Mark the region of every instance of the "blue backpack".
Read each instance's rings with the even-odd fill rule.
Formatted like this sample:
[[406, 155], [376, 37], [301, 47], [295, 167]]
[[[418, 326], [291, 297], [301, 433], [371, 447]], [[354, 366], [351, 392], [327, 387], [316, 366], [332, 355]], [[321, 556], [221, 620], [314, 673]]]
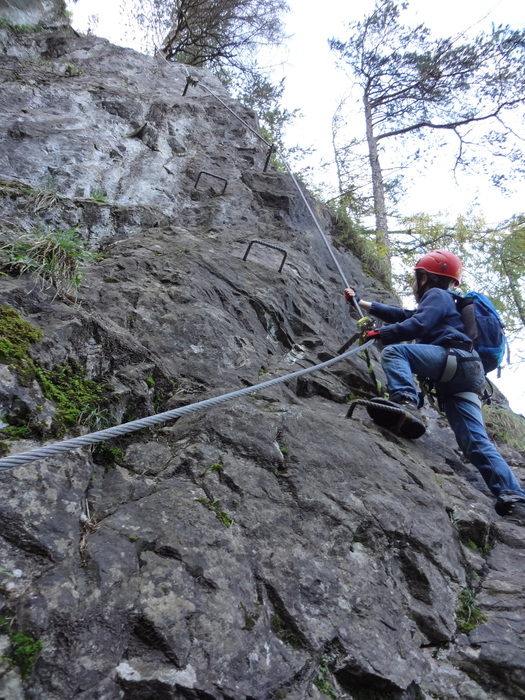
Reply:
[[466, 332], [473, 342], [476, 350], [480, 356], [485, 372], [487, 373], [499, 368], [504, 357], [507, 343], [504, 331], [504, 327], [498, 312], [490, 300], [482, 293], [471, 291], [462, 296], [452, 293], [458, 310], [461, 314]]

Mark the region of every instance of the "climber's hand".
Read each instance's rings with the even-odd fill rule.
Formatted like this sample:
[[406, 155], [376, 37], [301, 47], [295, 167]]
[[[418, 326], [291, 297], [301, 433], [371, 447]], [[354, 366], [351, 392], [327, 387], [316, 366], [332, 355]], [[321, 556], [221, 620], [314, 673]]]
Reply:
[[353, 287], [349, 287], [344, 290], [345, 297], [347, 301], [352, 302], [350, 301], [355, 301], [356, 304], [360, 301], [360, 297], [356, 291]]

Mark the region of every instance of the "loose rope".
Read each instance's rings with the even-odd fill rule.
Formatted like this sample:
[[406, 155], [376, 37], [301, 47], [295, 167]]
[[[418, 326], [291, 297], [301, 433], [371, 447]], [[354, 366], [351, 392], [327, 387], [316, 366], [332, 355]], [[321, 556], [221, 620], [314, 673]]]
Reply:
[[[278, 384], [330, 366], [364, 349], [373, 343], [373, 339], [363, 345], [347, 351], [342, 354], [309, 368], [304, 368], [295, 372], [235, 391], [182, 407], [85, 435], [77, 437], [47, 446], [8, 457], [0, 458], [0, 471], [55, 455], [71, 451], [83, 447], [96, 444], [100, 442], [159, 424], [181, 416], [202, 410]], [[355, 335], [354, 342], [360, 334]]]

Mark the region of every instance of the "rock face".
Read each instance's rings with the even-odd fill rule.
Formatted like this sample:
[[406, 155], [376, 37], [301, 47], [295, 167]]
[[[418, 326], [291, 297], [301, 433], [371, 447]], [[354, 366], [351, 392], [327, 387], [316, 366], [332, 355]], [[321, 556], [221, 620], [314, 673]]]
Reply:
[[[176, 699], [356, 698], [506, 700], [525, 697], [525, 530], [495, 516], [493, 500], [475, 470], [461, 459], [451, 432], [433, 408], [425, 408], [429, 431], [415, 443], [375, 427], [359, 410], [351, 421], [345, 417], [348, 396], [375, 394], [365, 359], [358, 354], [330, 368], [116, 440], [0, 472], [1, 697], [12, 699]], [[266, 146], [256, 137], [257, 117], [232, 100], [212, 75], [118, 48], [101, 39], [51, 32], [26, 34], [3, 27], [0, 170], [4, 227], [28, 231], [38, 223], [52, 230], [77, 228], [83, 240], [103, 256], [86, 269], [76, 304], [28, 276], [1, 278], [0, 303], [42, 332], [23, 362], [0, 364], [2, 423], [28, 427], [25, 439], [8, 441], [12, 453], [38, 447], [37, 438], [56, 442], [59, 408], [41, 379], [59, 367], [79, 368], [104, 391], [104, 404], [80, 415], [77, 430], [86, 432], [189, 404], [320, 363], [356, 332], [356, 321], [345, 306], [340, 276], [299, 191], [289, 176], [265, 170]], [[389, 296], [349, 251], [336, 252], [348, 278], [368, 295], [388, 302]], [[35, 661], [20, 653], [16, 633], [43, 643]], [[501, 446], [519, 477], [524, 475], [523, 455]], [[328, 237], [334, 233], [330, 217], [311, 203]], [[370, 352], [381, 380], [377, 351]]]
[[64, 0], [0, 0], [0, 17], [7, 21], [11, 25], [22, 27], [44, 27], [67, 25], [65, 13], [66, 8]]

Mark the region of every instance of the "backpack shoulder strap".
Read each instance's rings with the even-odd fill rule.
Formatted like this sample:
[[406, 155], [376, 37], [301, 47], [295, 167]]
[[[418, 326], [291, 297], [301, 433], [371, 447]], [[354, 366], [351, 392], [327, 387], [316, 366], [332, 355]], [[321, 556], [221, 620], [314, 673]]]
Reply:
[[462, 318], [463, 323], [465, 327], [465, 331], [469, 338], [474, 342], [478, 337], [478, 330], [474, 304], [474, 299], [471, 297], [464, 297], [453, 292], [449, 291], [456, 304], [456, 307]]

